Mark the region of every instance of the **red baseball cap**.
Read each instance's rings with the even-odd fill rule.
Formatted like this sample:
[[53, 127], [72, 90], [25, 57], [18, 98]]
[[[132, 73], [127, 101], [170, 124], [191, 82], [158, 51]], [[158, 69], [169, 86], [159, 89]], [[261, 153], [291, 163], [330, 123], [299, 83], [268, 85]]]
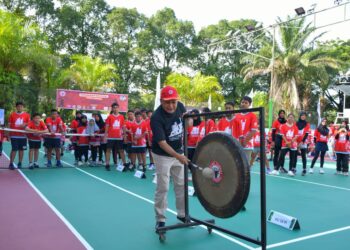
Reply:
[[178, 100], [179, 98], [179, 96], [176, 89], [174, 87], [170, 86], [165, 86], [161, 91], [161, 95], [160, 99], [163, 100]]

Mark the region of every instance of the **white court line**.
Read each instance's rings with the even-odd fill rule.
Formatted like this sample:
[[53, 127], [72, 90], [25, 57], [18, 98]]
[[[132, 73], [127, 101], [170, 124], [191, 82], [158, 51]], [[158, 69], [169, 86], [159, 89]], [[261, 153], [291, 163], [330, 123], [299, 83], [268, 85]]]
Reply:
[[[58, 210], [39, 190], [36, 187], [26, 176], [21, 170], [17, 168], [17, 170], [22, 176], [26, 181], [42, 199], [51, 209], [62, 221], [76, 237], [83, 245], [86, 249], [90, 250], [94, 249], [93, 248], [80, 234], [72, 225]], [[5, 152], [3, 152], [4, 155], [8, 160], [9, 158]]]
[[[326, 235], [333, 234], [338, 232], [345, 231], [350, 229], [350, 226], [346, 226], [346, 227], [339, 228], [318, 233], [310, 235], [297, 238], [290, 240], [285, 241], [273, 244], [267, 246], [267, 249], [275, 248], [278, 247], [294, 243], [310, 239], [320, 237]], [[259, 248], [255, 248], [256, 250], [261, 249], [260, 246]]]
[[[115, 188], [128, 194], [154, 205], [154, 201], [137, 194], [126, 189], [116, 185], [108, 181], [90, 173], [79, 168], [78, 168], [71, 164], [67, 162], [61, 160], [61, 162], [62, 162], [91, 177], [102, 182]], [[250, 250], [254, 250], [255, 248], [248, 245], [231, 237], [227, 236], [227, 235], [213, 229], [212, 233], [213, 233], [220, 236], [245, 248]], [[177, 216], [177, 212], [168, 208], [167, 211]], [[205, 229], [207, 231], [207, 227], [203, 225], [200, 225], [200, 227]]]
[[[315, 182], [300, 180], [301, 179], [296, 179], [292, 177], [286, 177], [271, 175], [266, 175], [266, 176], [275, 178], [286, 179], [286, 180], [300, 182], [315, 185], [325, 187], [341, 190], [348, 191], [350, 191], [350, 188], [346, 188], [337, 186], [329, 185]], [[251, 171], [251, 173], [253, 173], [259, 175], [260, 175], [260, 172]]]

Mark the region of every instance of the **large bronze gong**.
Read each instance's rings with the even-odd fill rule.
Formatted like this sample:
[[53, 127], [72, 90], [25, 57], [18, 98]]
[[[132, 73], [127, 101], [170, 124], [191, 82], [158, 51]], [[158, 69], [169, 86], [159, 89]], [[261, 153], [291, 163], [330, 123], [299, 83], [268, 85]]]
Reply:
[[[215, 132], [207, 135], [198, 145], [192, 161], [199, 168], [192, 168], [192, 177], [195, 190], [199, 200], [203, 207], [211, 214], [220, 218], [226, 218], [231, 217], [238, 213], [243, 207], [248, 197], [250, 186], [250, 173], [248, 161], [243, 149], [238, 141], [228, 134], [221, 132]], [[209, 178], [202, 174], [209, 171], [203, 170], [210, 167], [213, 171], [212, 177]]]

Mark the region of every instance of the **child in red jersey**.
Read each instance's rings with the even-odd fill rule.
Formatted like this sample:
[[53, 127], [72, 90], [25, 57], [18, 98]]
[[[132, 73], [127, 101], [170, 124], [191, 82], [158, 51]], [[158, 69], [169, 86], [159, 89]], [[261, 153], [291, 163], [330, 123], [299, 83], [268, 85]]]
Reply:
[[[202, 117], [199, 116], [188, 119], [189, 125], [188, 123], [187, 134], [188, 154], [188, 159], [190, 159], [192, 161], [198, 141], [200, 134], [200, 130], [201, 118]], [[199, 110], [195, 109], [194, 109], [189, 113], [192, 114], [199, 114]]]
[[46, 125], [50, 133], [50, 135], [46, 135], [44, 139], [44, 145], [47, 149], [47, 158], [48, 160], [47, 167], [52, 167], [51, 157], [52, 155], [52, 151], [55, 150], [56, 160], [56, 166], [58, 167], [62, 167], [61, 160], [60, 162], [61, 146], [61, 133], [64, 132], [63, 125], [63, 123], [61, 119], [58, 115], [58, 111], [56, 109], [52, 109], [51, 112], [51, 116], [46, 119]]
[[[298, 128], [295, 124], [294, 114], [289, 114], [287, 118], [287, 122], [280, 127], [280, 133], [282, 136], [282, 146], [279, 159], [279, 167], [280, 165], [281, 167], [284, 162], [285, 156], [289, 151], [289, 158], [290, 158], [288, 175], [291, 176], [295, 176], [296, 168], [297, 153], [298, 141], [297, 143], [298, 136], [298, 132], [299, 134]], [[277, 169], [273, 170], [273, 174], [278, 174]]]
[[[251, 154], [254, 148], [253, 143], [253, 137], [257, 130], [258, 125], [257, 118], [255, 114], [251, 112], [242, 112], [244, 113], [239, 113], [235, 116], [238, 121], [240, 125], [240, 132], [238, 133], [240, 137], [240, 141], [249, 162], [249, 159], [251, 159]], [[240, 105], [240, 109], [249, 109], [251, 105], [252, 101], [252, 99], [248, 96], [244, 96], [241, 101]]]
[[91, 157], [92, 163], [91, 161], [92, 166], [98, 165], [97, 164], [97, 154], [99, 146], [100, 146], [101, 136], [95, 135], [93, 134], [98, 134], [99, 132], [99, 128], [96, 123], [95, 120], [96, 119], [90, 119], [87, 126], [86, 131], [86, 133], [90, 135], [89, 138], [89, 144], [91, 153]]
[[107, 118], [105, 122], [105, 136], [107, 139], [106, 162], [106, 163], [105, 167], [107, 171], [110, 171], [110, 157], [111, 153], [113, 150], [118, 151], [124, 165], [125, 166], [126, 166], [126, 162], [123, 143], [124, 145], [124, 140], [123, 135], [126, 133], [125, 128], [124, 116], [120, 114], [119, 113], [119, 105], [118, 103], [114, 103], [110, 106], [112, 107], [112, 112]]
[[[84, 115], [82, 115], [80, 124], [79, 125], [77, 129], [77, 133], [83, 135], [87, 135], [85, 136], [78, 136], [77, 148], [78, 150], [78, 166], [85, 165], [83, 164], [88, 165], [88, 160], [89, 142], [89, 138], [87, 130], [87, 125], [88, 125], [87, 121], [87, 117]], [[82, 158], [84, 155], [84, 164]]]
[[[13, 163], [15, 159], [17, 151], [18, 151], [18, 162], [17, 167], [20, 168], [22, 167], [22, 163], [24, 151], [25, 150], [27, 149], [27, 139], [25, 133], [17, 132], [10, 132], [10, 137], [12, 149], [11, 148], [9, 169], [14, 170], [14, 165]], [[23, 102], [17, 102], [16, 105], [16, 112], [12, 112], [10, 115], [9, 120], [9, 126], [11, 129], [22, 130], [24, 131], [26, 126], [30, 120], [30, 118], [29, 114], [23, 111], [24, 107], [24, 106]]]
[[152, 143], [153, 135], [150, 124], [150, 120], [153, 113], [153, 111], [151, 110], [149, 110], [146, 112], [147, 116], [146, 122], [147, 132], [147, 147], [149, 155], [150, 162], [149, 166], [149, 170], [154, 170], [155, 168], [153, 156], [152, 151]]
[[47, 127], [43, 121], [42, 122], [40, 114], [36, 113], [33, 116], [32, 121], [29, 122], [25, 129], [25, 130], [29, 132], [34, 132], [27, 135], [29, 142], [29, 169], [39, 168], [38, 161], [39, 150], [41, 147], [41, 143], [42, 139], [41, 134], [47, 133], [49, 132]]
[[144, 173], [146, 170], [146, 166], [145, 168], [146, 162], [146, 144], [147, 128], [145, 123], [142, 119], [142, 117], [141, 112], [137, 111], [136, 113], [135, 111], [135, 121], [131, 128], [132, 134], [132, 147], [133, 151], [136, 155], [138, 160], [139, 169], [143, 171]]
[[349, 164], [349, 136], [347, 131], [345, 127], [342, 127], [337, 133], [335, 136], [335, 147], [334, 147], [336, 155], [337, 161], [337, 170], [336, 174], [340, 175], [341, 174], [348, 176]]
[[328, 127], [327, 126], [327, 122], [326, 118], [323, 118], [320, 125], [317, 128], [314, 133], [314, 137], [316, 142], [315, 151], [315, 155], [312, 161], [309, 171], [309, 173], [313, 174], [313, 168], [319, 156], [321, 156], [320, 165], [320, 174], [324, 174], [323, 166], [324, 164], [324, 159], [325, 155], [328, 150], [328, 142], [329, 134], [330, 132]]

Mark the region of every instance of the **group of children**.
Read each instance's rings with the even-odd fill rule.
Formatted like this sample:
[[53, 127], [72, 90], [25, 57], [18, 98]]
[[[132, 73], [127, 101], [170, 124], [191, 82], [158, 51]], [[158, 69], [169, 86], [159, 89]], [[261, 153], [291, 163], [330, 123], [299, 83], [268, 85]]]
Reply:
[[[268, 174], [277, 175], [281, 173], [286, 173], [290, 176], [295, 176], [298, 156], [300, 155], [302, 159], [302, 168], [301, 175], [305, 176], [307, 172], [307, 155], [312, 151], [314, 156], [309, 169], [309, 173], [313, 174], [316, 161], [320, 156], [320, 173], [325, 174], [323, 169], [325, 154], [329, 149], [328, 145], [331, 140], [331, 146], [336, 155], [337, 165], [337, 169], [336, 174], [348, 176], [350, 147], [349, 137], [350, 132], [345, 122], [339, 127], [332, 126], [328, 127], [326, 119], [322, 119], [321, 123], [313, 132], [310, 128], [310, 124], [306, 121], [307, 115], [305, 112], [301, 112], [297, 121], [293, 114], [289, 114], [285, 120], [285, 110], [280, 110], [278, 114], [278, 119], [274, 122], [270, 131], [265, 137], [265, 147], [264, 160]], [[251, 167], [252, 167], [256, 157], [259, 157], [260, 149], [260, 134], [255, 114], [250, 112], [245, 113], [241, 113], [229, 114], [219, 119], [207, 119], [206, 122], [202, 121], [200, 116], [191, 119], [188, 124], [188, 156], [191, 161], [198, 144], [206, 134], [217, 131], [224, 132], [230, 134], [240, 142], [244, 149]], [[242, 109], [248, 108], [251, 102], [250, 97], [243, 97], [240, 107]], [[274, 169], [270, 170], [267, 155], [270, 151], [273, 161]], [[234, 110], [234, 102], [226, 102], [225, 107], [226, 111]], [[289, 171], [284, 168], [285, 157], [289, 152]], [[193, 109], [190, 114], [199, 114], [199, 110]], [[202, 113], [211, 112], [207, 108], [203, 108]]]
[[[94, 165], [99, 164], [105, 164], [106, 170], [110, 171], [110, 159], [112, 154], [114, 164], [123, 164], [123, 169], [133, 171], [136, 167], [136, 161], [141, 170], [146, 171], [146, 151], [149, 151], [150, 162], [149, 169], [155, 169], [151, 152], [152, 138], [152, 131], [150, 125], [150, 119], [152, 111], [143, 110], [128, 110], [126, 119], [119, 111], [118, 102], [111, 105], [112, 110], [105, 122], [100, 113], [94, 113], [89, 121], [80, 111], [76, 111], [76, 117], [70, 124], [69, 133], [75, 156], [75, 164], [80, 166], [86, 164]], [[264, 160], [267, 168], [267, 172], [276, 175], [280, 173], [286, 173], [290, 176], [295, 176], [298, 154], [302, 159], [302, 175], [306, 175], [307, 155], [310, 151], [314, 151], [314, 157], [308, 172], [312, 174], [316, 161], [320, 156], [320, 174], [324, 173], [323, 167], [325, 155], [329, 148], [329, 141], [333, 141], [332, 146], [336, 155], [337, 165], [337, 174], [348, 176], [350, 146], [348, 126], [345, 122], [339, 127], [332, 126], [328, 128], [326, 119], [322, 119], [321, 124], [312, 132], [309, 124], [306, 120], [306, 112], [301, 112], [298, 120], [296, 122], [293, 114], [289, 114], [285, 120], [285, 110], [280, 110], [270, 132], [266, 135]], [[29, 147], [29, 169], [39, 168], [38, 161], [39, 150], [43, 140], [47, 159], [47, 167], [52, 167], [52, 152], [56, 154], [56, 167], [63, 167], [60, 159], [62, 145], [66, 139], [67, 127], [60, 117], [58, 111], [53, 109], [50, 116], [43, 122], [40, 114], [35, 113], [30, 120], [29, 114], [23, 111], [24, 106], [22, 102], [16, 102], [16, 112], [11, 113], [8, 123], [10, 129], [18, 130], [9, 132], [12, 147], [9, 168], [14, 169], [14, 161], [17, 151], [19, 156], [17, 167], [22, 168], [23, 152], [27, 147], [27, 139]], [[230, 113], [218, 119], [210, 119], [202, 120], [199, 110], [194, 109], [189, 113], [199, 115], [188, 121], [187, 137], [188, 145], [188, 158], [192, 160], [197, 145], [208, 133], [220, 131], [230, 134], [240, 142], [251, 167], [260, 152], [260, 135], [257, 117], [253, 112]], [[240, 109], [248, 109], [252, 101], [250, 97], [244, 96], [240, 104]], [[228, 101], [225, 105], [226, 111], [234, 110], [235, 103]], [[272, 172], [269, 167], [269, 162], [266, 155], [270, 151], [274, 167]], [[289, 153], [289, 171], [284, 168], [285, 156]], [[0, 142], [2, 141], [5, 135], [3, 131], [0, 131]], [[207, 108], [203, 108], [201, 112], [206, 113], [211, 111]], [[2, 151], [2, 144], [0, 143], [0, 155]]]
[[[15, 169], [14, 161], [18, 151], [18, 160], [17, 167], [21, 169], [24, 151], [27, 149], [27, 140], [29, 147], [29, 169], [39, 168], [38, 157], [40, 148], [43, 140], [47, 161], [47, 167], [52, 167], [52, 156], [54, 152], [56, 157], [56, 167], [62, 167], [61, 158], [62, 153], [61, 149], [67, 135], [69, 136], [75, 156], [75, 164], [80, 166], [86, 164], [90, 165], [103, 164], [105, 158], [105, 164], [106, 170], [110, 171], [110, 157], [112, 154], [115, 165], [119, 163], [118, 157], [121, 159], [124, 169], [135, 170], [137, 160], [139, 168], [146, 172], [146, 150], [151, 151], [152, 132], [150, 128], [150, 117], [153, 111], [140, 110], [132, 111], [128, 111], [126, 122], [123, 115], [119, 113], [119, 107], [118, 103], [111, 104], [112, 110], [105, 122], [100, 113], [94, 113], [91, 119], [89, 119], [79, 111], [76, 112], [76, 118], [70, 123], [69, 133], [57, 110], [52, 109], [50, 116], [43, 121], [40, 114], [34, 113], [31, 119], [29, 114], [23, 111], [25, 105], [21, 102], [16, 102], [16, 111], [11, 113], [8, 121], [9, 131], [4, 133], [1, 129], [0, 138], [1, 143], [6, 136], [10, 138], [12, 149], [10, 155], [10, 160], [9, 169]], [[149, 169], [154, 169], [152, 154], [150, 153], [150, 160]], [[126, 162], [126, 156], [124, 151], [126, 151], [130, 162]]]

